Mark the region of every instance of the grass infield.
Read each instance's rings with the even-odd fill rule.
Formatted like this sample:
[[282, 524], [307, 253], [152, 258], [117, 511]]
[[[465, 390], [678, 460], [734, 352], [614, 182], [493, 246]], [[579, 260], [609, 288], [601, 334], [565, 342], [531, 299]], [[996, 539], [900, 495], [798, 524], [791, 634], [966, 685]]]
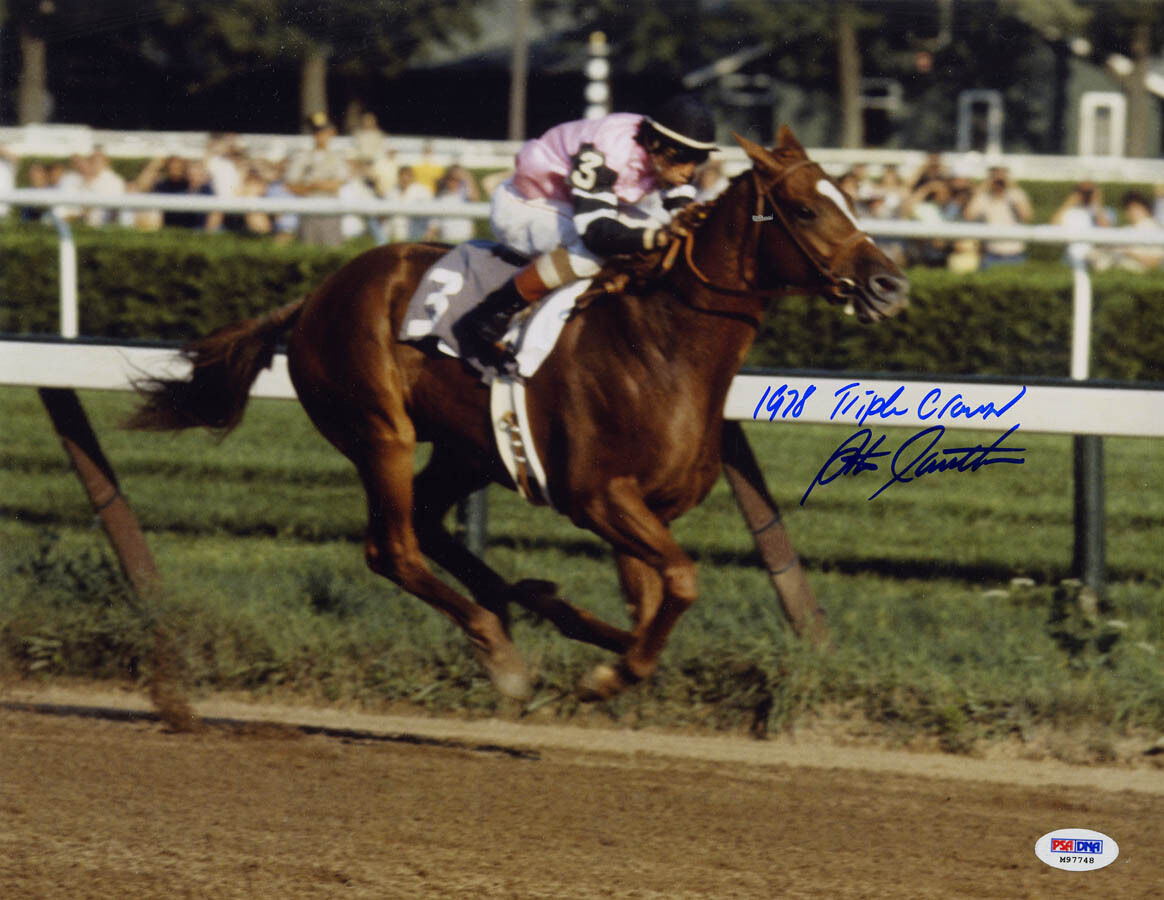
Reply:
[[[628, 724], [759, 730], [787, 728], [825, 713], [903, 741], [924, 737], [964, 753], [983, 740], [1026, 737], [1048, 727], [1088, 734], [1086, 755], [1103, 757], [1120, 735], [1164, 729], [1164, 459], [1158, 442], [1106, 439], [1108, 591], [1097, 605], [1069, 581], [1072, 543], [1072, 455], [1070, 438], [1023, 434], [1027, 463], [935, 475], [865, 500], [882, 483], [875, 473], [836, 480], [797, 505], [815, 473], [851, 429], [841, 426], [748, 425], [748, 433], [833, 631], [832, 651], [816, 652], [792, 639], [725, 482], [675, 526], [675, 534], [700, 565], [700, 602], [680, 621], [655, 677], [597, 712]], [[501, 706], [460, 636], [439, 614], [366, 570], [362, 560], [363, 498], [351, 466], [316, 434], [295, 402], [253, 401], [243, 425], [221, 445], [205, 434], [149, 435], [118, 430], [133, 401], [128, 395], [81, 392], [95, 429], [143, 526], [166, 582], [165, 596], [144, 606], [127, 589], [33, 389], [0, 388], [0, 675], [29, 678], [92, 677], [140, 681], [148, 679], [156, 624], [163, 623], [181, 657], [182, 677], [193, 690], [237, 690], [384, 706], [404, 702], [443, 711], [492, 712]], [[620, 623], [626, 618], [606, 545], [552, 512], [527, 506], [512, 493], [492, 488], [488, 561], [506, 577], [554, 579], [568, 598]], [[604, 653], [562, 638], [552, 627], [518, 614], [515, 643], [537, 674], [536, 715], [568, 718], [581, 714], [571, 686]], [[890, 447], [910, 433], [889, 429]], [[963, 433], [975, 445], [987, 435]]]

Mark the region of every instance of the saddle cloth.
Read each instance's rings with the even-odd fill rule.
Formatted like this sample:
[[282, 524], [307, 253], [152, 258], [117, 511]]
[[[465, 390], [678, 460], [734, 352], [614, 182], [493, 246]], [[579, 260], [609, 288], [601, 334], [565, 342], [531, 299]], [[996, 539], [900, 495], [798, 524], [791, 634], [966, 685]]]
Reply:
[[[518, 488], [532, 503], [548, 503], [544, 468], [537, 454], [529, 425], [524, 381], [532, 376], [549, 355], [578, 298], [589, 288], [591, 281], [584, 279], [555, 290], [529, 312], [515, 317], [505, 339], [516, 348], [517, 372], [513, 375], [504, 374], [474, 360], [465, 360], [481, 373], [491, 392], [491, 414], [499, 455]], [[460, 358], [458, 342], [452, 331], [453, 323], [503, 283], [527, 261], [499, 245], [483, 241], [471, 241], [460, 244], [443, 257], [425, 274], [409, 303], [398, 337], [403, 342], [434, 342], [440, 353]]]

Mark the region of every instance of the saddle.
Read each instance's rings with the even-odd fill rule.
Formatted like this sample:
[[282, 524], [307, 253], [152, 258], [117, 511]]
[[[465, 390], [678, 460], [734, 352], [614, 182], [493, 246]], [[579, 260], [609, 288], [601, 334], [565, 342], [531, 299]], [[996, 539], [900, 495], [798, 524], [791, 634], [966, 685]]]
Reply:
[[[409, 303], [397, 337], [402, 342], [434, 345], [440, 353], [462, 359], [479, 372], [485, 384], [491, 383], [499, 374], [491, 367], [473, 358], [462, 355], [453, 327], [456, 322], [527, 263], [528, 259], [501, 245], [487, 241], [475, 240], [460, 244], [441, 257], [424, 275]], [[553, 292], [529, 310], [515, 316], [506, 338], [516, 349], [519, 378], [529, 378], [552, 349], [561, 329], [575, 309], [578, 299], [591, 288], [590, 280], [583, 280], [566, 285]]]

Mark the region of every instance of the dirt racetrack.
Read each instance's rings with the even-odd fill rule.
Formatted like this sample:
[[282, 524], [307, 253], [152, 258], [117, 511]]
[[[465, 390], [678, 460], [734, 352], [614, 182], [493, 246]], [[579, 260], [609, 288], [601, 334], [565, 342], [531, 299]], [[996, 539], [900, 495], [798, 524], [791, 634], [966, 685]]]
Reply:
[[[766, 742], [501, 722], [367, 716], [332, 711], [209, 702], [198, 706], [208, 726], [196, 735], [169, 732], [134, 694], [0, 689], [0, 898], [568, 898], [606, 898], [1159, 897], [1164, 889], [1164, 773], [1155, 768], [1087, 768], [1049, 762], [997, 761], [837, 747], [782, 737]], [[1098, 829], [1118, 841], [1121, 855], [1108, 869], [1076, 873], [1050, 869], [1032, 853], [1037, 837], [1065, 826]]]

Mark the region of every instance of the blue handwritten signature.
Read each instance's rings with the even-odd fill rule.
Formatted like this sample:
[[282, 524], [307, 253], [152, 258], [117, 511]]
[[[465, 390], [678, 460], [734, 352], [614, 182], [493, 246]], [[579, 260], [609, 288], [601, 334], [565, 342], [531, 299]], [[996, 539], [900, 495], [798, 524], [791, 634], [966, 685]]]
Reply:
[[911, 482], [927, 475], [947, 471], [974, 472], [985, 466], [999, 463], [1022, 464], [1027, 460], [1021, 456], [1005, 456], [1000, 454], [1023, 454], [1027, 449], [1023, 447], [1004, 446], [1004, 442], [1020, 428], [1016, 423], [988, 446], [978, 445], [934, 449], [947, 430], [941, 425], [931, 426], [912, 435], [894, 451], [880, 449], [887, 436], [879, 434], [874, 441], [872, 429], [862, 428], [844, 440], [821, 468], [800, 500], [800, 505], [804, 505], [815, 487], [827, 485], [841, 476], [880, 471], [880, 466], [873, 460], [891, 456], [888, 470], [890, 477], [867, 499], [872, 500], [894, 484]]

